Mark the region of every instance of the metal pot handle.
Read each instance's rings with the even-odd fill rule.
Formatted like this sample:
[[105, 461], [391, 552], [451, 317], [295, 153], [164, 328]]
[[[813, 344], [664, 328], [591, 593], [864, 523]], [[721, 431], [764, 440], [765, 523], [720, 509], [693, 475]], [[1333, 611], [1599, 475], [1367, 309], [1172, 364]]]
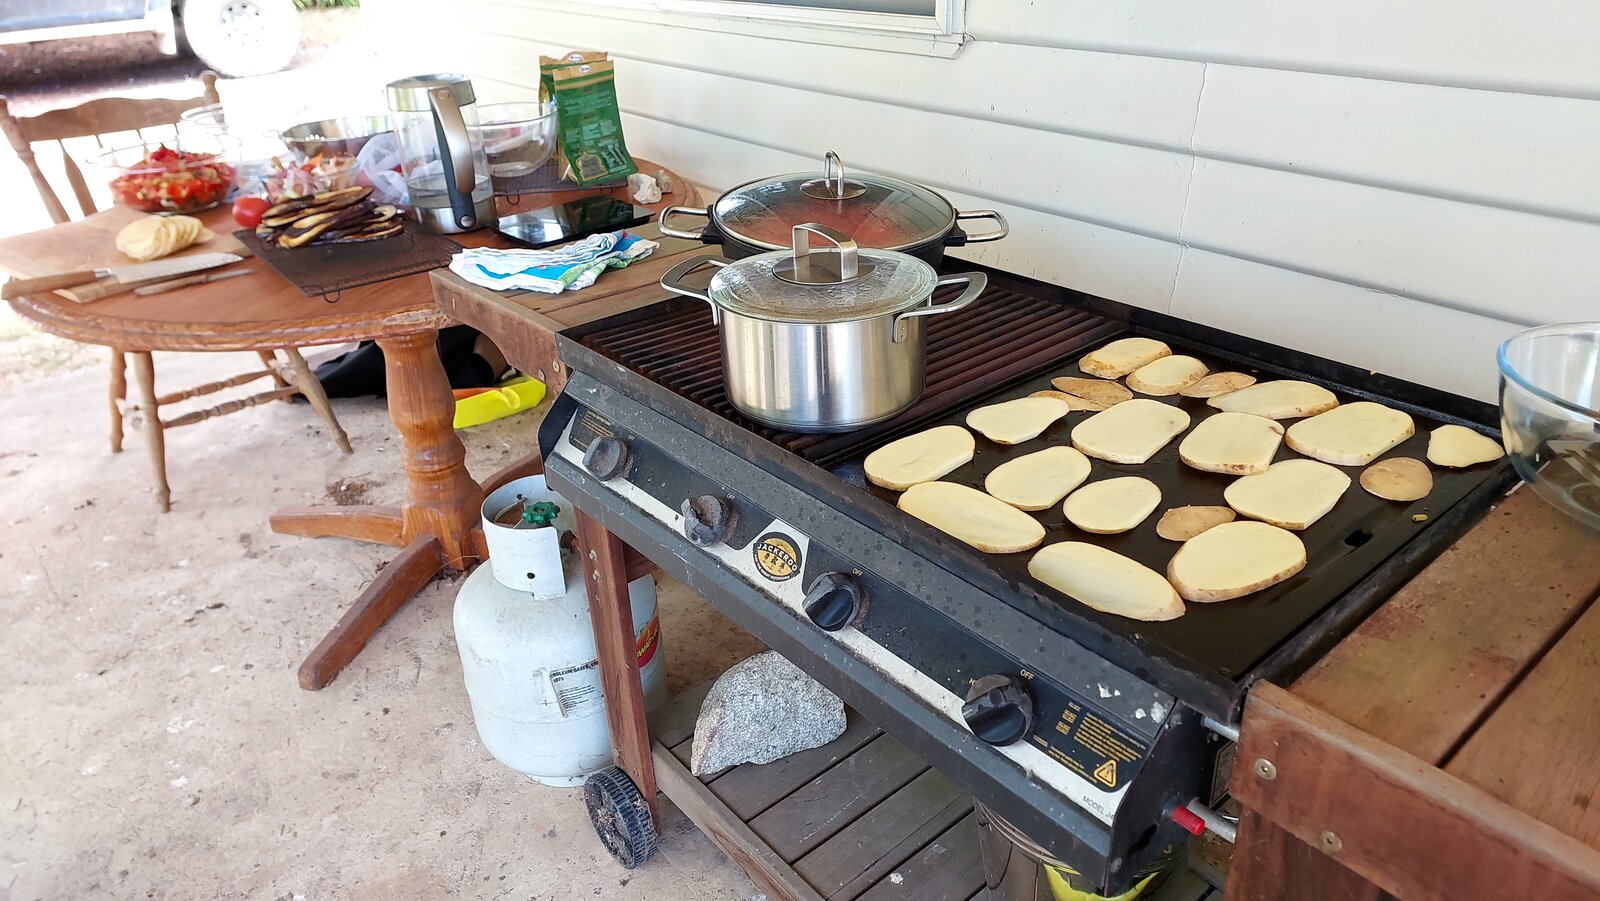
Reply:
[[825, 153], [823, 178], [825, 182], [832, 181], [834, 197], [843, 197], [845, 193], [845, 171], [841, 157], [835, 152], [830, 150]]
[[971, 305], [987, 287], [987, 277], [984, 273], [973, 272], [943, 277], [936, 282], [936, 287], [960, 284], [967, 284], [966, 289], [955, 299], [946, 303], [915, 308], [897, 315], [894, 321], [895, 326], [893, 338], [896, 343], [906, 341], [907, 333], [905, 321], [909, 319], [959, 311]]
[[721, 268], [731, 264], [731, 260], [712, 257], [696, 257], [677, 264], [667, 271], [660, 280], [661, 287], [673, 293], [701, 300], [711, 306], [713, 326], [720, 324], [721, 316], [720, 308], [706, 293], [682, 284], [683, 279], [695, 270], [707, 265]]
[[659, 231], [664, 235], [677, 238], [692, 240], [706, 240], [705, 231], [692, 232], [674, 228], [668, 225], [668, 219], [675, 215], [698, 216], [709, 220], [709, 210], [705, 208], [693, 208], [681, 206], [668, 206], [661, 211], [658, 218]]
[[973, 210], [971, 211], [957, 211], [956, 216], [957, 221], [966, 220], [987, 219], [995, 221], [998, 227], [995, 231], [967, 235], [964, 243], [981, 243], [999, 240], [1009, 235], [1009, 226], [1003, 215], [996, 211], [990, 210]]
[[846, 234], [836, 229], [817, 223], [796, 224], [792, 229], [792, 257], [797, 271], [801, 270], [803, 259], [811, 254], [810, 236], [814, 234], [833, 244], [839, 255], [839, 280], [846, 281], [856, 278], [859, 273], [858, 244]]

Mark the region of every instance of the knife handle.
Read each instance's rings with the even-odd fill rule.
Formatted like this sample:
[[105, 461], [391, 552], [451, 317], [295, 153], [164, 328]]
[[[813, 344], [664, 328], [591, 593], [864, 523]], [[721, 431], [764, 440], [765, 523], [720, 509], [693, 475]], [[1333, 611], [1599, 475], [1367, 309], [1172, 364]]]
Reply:
[[8, 300], [27, 295], [44, 293], [60, 289], [73, 287], [96, 281], [99, 276], [93, 271], [81, 271], [41, 277], [24, 279], [12, 279], [0, 287], [0, 299]]

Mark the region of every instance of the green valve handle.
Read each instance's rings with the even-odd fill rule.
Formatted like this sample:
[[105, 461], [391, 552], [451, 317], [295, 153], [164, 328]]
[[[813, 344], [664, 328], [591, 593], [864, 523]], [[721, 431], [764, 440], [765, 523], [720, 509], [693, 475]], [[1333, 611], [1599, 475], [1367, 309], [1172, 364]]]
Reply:
[[553, 524], [560, 511], [559, 506], [551, 502], [542, 501], [525, 508], [522, 515], [522, 521], [535, 526], [548, 526]]

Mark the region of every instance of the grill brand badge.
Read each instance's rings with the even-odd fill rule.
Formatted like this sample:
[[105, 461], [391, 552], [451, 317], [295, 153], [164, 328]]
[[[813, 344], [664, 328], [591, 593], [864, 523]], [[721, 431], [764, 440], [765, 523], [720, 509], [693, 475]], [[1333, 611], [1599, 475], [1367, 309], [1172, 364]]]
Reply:
[[777, 582], [786, 581], [799, 573], [801, 563], [799, 550], [793, 538], [780, 532], [770, 532], [761, 536], [753, 545], [753, 558], [758, 571], [767, 579]]

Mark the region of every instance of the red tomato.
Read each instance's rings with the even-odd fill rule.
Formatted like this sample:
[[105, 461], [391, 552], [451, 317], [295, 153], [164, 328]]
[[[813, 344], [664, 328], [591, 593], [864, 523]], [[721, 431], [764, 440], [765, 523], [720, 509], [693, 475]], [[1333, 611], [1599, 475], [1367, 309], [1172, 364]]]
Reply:
[[232, 210], [233, 217], [239, 225], [249, 228], [253, 228], [259, 225], [264, 213], [271, 206], [266, 199], [261, 197], [248, 196], [239, 198], [233, 205]]

